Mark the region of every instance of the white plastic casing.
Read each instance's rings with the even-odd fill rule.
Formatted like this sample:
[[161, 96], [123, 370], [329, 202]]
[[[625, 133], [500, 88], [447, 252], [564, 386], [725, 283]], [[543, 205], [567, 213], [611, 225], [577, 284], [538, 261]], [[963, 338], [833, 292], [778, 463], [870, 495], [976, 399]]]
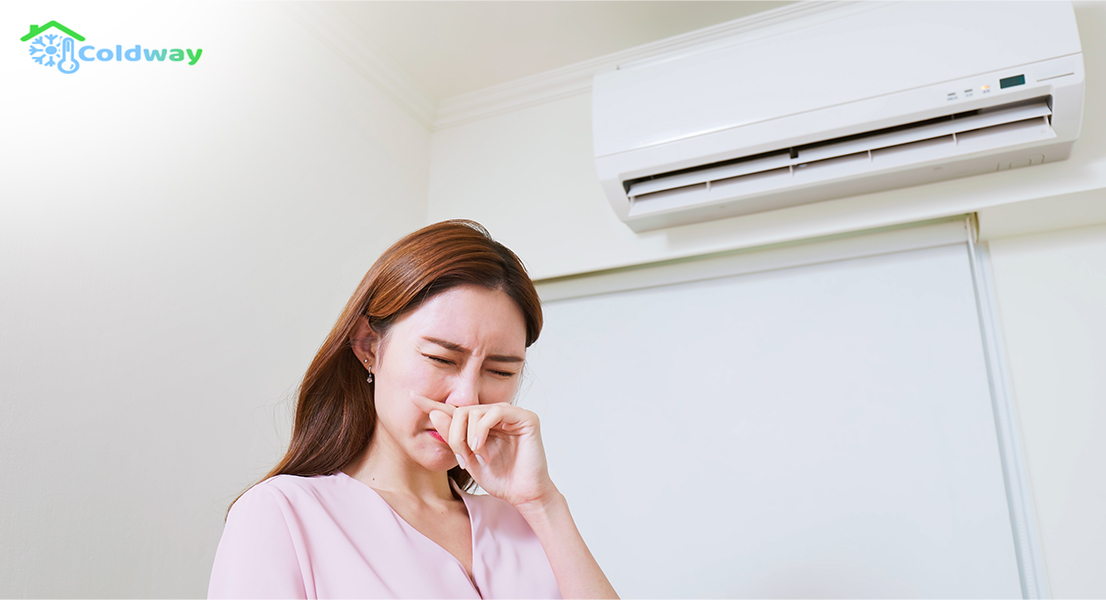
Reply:
[[[685, 224], [1067, 158], [1081, 126], [1084, 76], [1081, 48], [1072, 5], [1067, 2], [891, 2], [849, 4], [690, 51], [654, 58], [597, 75], [593, 86], [593, 127], [597, 172], [615, 213], [635, 231]], [[799, 177], [767, 186], [712, 190], [662, 202], [632, 199], [627, 193], [627, 181], [959, 113], [1043, 97], [1052, 110], [1043, 130], [1033, 137], [953, 147], [939, 155], [920, 153], [912, 161], [820, 172], [818, 177]], [[1002, 88], [999, 80], [1024, 74], [1025, 84]]]

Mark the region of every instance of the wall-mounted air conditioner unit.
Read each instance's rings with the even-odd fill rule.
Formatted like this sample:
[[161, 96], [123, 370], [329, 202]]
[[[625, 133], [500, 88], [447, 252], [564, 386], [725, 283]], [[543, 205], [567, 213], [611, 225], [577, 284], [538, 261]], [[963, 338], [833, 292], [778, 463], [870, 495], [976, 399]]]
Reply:
[[1081, 126], [1084, 76], [1081, 48], [1072, 5], [1066, 2], [881, 2], [833, 5], [796, 20], [778, 23], [709, 45], [620, 67], [595, 78], [593, 92], [594, 145], [598, 174], [614, 210], [635, 232], [697, 222], [1066, 159]]

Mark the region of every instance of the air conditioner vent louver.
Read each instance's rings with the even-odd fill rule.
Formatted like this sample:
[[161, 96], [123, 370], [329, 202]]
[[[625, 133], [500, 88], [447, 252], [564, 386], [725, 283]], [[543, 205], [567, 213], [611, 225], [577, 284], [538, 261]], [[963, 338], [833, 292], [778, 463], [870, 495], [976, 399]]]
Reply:
[[890, 2], [828, 3], [819, 12], [748, 24], [729, 36], [598, 73], [592, 83], [592, 127], [596, 173], [611, 209], [634, 233], [771, 212], [732, 223], [739, 229], [812, 222], [830, 216], [870, 223], [891, 217], [941, 216], [974, 205], [974, 190], [996, 181], [1018, 182], [1024, 176], [1000, 174], [903, 194], [873, 194], [1065, 160], [1079, 136], [1084, 104], [1085, 70], [1074, 8], [1066, 2], [1007, 2], [999, 12], [990, 2]]
[[974, 111], [964, 112], [807, 144], [626, 181], [624, 187], [631, 202], [630, 215], [669, 209], [702, 202], [715, 195], [732, 198], [794, 186], [889, 169], [1010, 145], [1038, 141], [1055, 137], [1050, 120], [1052, 114], [1048, 98], [1037, 98]]

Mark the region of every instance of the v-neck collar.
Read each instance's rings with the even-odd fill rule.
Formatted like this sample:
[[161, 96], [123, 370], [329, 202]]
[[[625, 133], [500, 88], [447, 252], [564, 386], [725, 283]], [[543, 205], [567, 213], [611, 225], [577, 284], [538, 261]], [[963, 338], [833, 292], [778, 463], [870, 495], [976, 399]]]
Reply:
[[372, 495], [385, 505], [401, 525], [426, 540], [454, 561], [478, 595], [483, 599], [483, 594], [476, 582], [477, 564], [478, 557], [476, 549], [477, 525], [479, 520], [473, 509], [476, 503], [472, 502], [453, 480], [449, 479], [451, 487], [461, 499], [465, 506], [470, 528], [471, 575], [465, 568], [459, 559], [435, 541], [431, 539], [404, 519], [376, 489], [353, 477], [343, 471], [339, 471], [337, 475], [348, 479], [370, 491]]

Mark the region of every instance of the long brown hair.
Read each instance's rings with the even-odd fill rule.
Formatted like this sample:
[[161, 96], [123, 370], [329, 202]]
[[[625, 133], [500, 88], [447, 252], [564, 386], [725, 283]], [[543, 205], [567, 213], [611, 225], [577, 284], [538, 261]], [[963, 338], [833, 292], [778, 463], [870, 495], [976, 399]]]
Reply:
[[[307, 370], [299, 390], [291, 442], [283, 459], [266, 475], [266, 479], [281, 474], [306, 476], [335, 474], [361, 454], [371, 441], [376, 422], [373, 385], [366, 381], [365, 370], [352, 350], [352, 335], [359, 317], [367, 316], [369, 324], [382, 338], [399, 317], [419, 307], [426, 300], [457, 285], [472, 284], [504, 292], [519, 306], [525, 320], [527, 348], [536, 341], [542, 327], [542, 314], [539, 297], [521, 261], [512, 251], [494, 240], [480, 224], [467, 220], [451, 220], [430, 225], [404, 237], [384, 252], [364, 277]], [[472, 488], [471, 475], [456, 466], [447, 474], [462, 489]]]

